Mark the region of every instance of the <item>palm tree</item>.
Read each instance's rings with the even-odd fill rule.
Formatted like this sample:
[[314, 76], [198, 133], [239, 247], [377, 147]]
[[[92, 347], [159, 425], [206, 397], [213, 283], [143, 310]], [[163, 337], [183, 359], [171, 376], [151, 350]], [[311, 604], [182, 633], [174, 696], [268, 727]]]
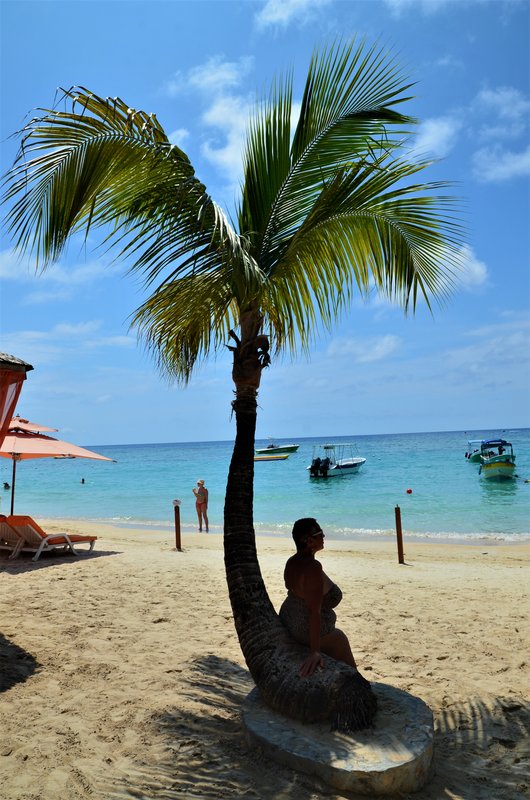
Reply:
[[253, 461], [258, 392], [263, 369], [280, 351], [307, 351], [319, 325], [329, 330], [354, 293], [366, 294], [372, 288], [413, 311], [419, 295], [427, 302], [448, 292], [457, 263], [460, 232], [450, 197], [436, 194], [442, 184], [410, 182], [428, 163], [407, 157], [404, 136], [415, 121], [395, 109], [406, 100], [409, 87], [397, 63], [380, 49], [352, 43], [333, 43], [312, 56], [298, 120], [292, 132], [292, 77], [277, 80], [249, 123], [244, 159], [244, 177], [235, 224], [231, 224], [197, 178], [187, 155], [170, 141], [155, 116], [129, 108], [121, 99], [102, 98], [79, 86], [62, 92], [62, 109], [42, 110], [23, 130], [20, 151], [7, 179], [8, 224], [18, 250], [34, 255], [38, 270], [57, 260], [71, 234], [100, 227], [120, 259], [127, 259], [131, 271], [139, 272], [152, 293], [134, 315], [132, 321], [166, 375], [185, 383], [191, 378], [196, 363], [228, 344], [233, 355], [235, 443], [229, 470], [224, 511], [224, 544], [227, 581], [237, 633], [246, 662], [263, 698], [272, 707], [303, 721], [331, 720], [342, 731], [368, 725], [376, 709], [369, 683], [354, 669], [326, 658], [328, 668], [306, 680], [297, 677], [304, 650], [289, 640], [268, 597], [259, 568], [253, 525]]

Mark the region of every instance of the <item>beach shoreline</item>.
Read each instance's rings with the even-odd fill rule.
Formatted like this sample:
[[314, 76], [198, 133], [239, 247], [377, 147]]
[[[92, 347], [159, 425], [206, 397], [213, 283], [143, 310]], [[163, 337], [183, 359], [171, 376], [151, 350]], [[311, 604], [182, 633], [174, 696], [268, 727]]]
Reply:
[[[480, 547], [486, 544], [492, 546], [521, 546], [530, 545], [530, 534], [502, 534], [498, 533], [470, 534], [455, 532], [437, 532], [427, 533], [408, 530], [403, 528], [404, 543], [415, 544]], [[44, 526], [52, 526], [54, 530], [61, 529], [77, 529], [90, 531], [92, 535], [97, 535], [98, 530], [110, 529], [151, 533], [160, 533], [170, 537], [175, 535], [174, 523], [169, 521], [165, 523], [158, 521], [147, 522], [70, 517], [50, 517], [38, 518]], [[345, 545], [365, 542], [395, 544], [397, 532], [390, 530], [349, 529], [347, 533], [341, 533], [331, 530], [326, 533], [328, 542], [341, 543]], [[264, 523], [256, 523], [255, 528], [256, 538], [271, 538], [291, 542], [291, 526], [282, 526], [282, 530], [273, 530], [271, 525]], [[196, 524], [181, 521], [180, 530], [182, 536], [193, 536], [198, 533]], [[210, 522], [209, 536], [223, 536], [222, 525]]]
[[[487, 481], [479, 477], [479, 467], [463, 458], [468, 439], [461, 434], [378, 435], [359, 438], [359, 453], [368, 460], [359, 473], [339, 480], [311, 481], [306, 470], [312, 449], [321, 439], [300, 440], [300, 450], [281, 463], [254, 465], [254, 523], [257, 535], [272, 533], [290, 537], [293, 522], [301, 516], [317, 516], [331, 539], [377, 539], [395, 536], [395, 507], [400, 506], [403, 533], [414, 540], [470, 541], [474, 538], [509, 541], [530, 538], [530, 485], [522, 480], [530, 475], [530, 429], [517, 433], [518, 468], [522, 479], [502, 482]], [[185, 444], [103, 446], [102, 453], [115, 461], [107, 463], [63, 460], [51, 464], [44, 459], [27, 460], [17, 471], [15, 512], [29, 511], [36, 519], [61, 518], [85, 519], [131, 527], [172, 529], [174, 517], [173, 498], [180, 498], [180, 525], [195, 528], [197, 521], [193, 488], [198, 477], [205, 477], [209, 495], [209, 514], [212, 531], [221, 531], [228, 469], [234, 444], [197, 442]], [[0, 492], [0, 506], [3, 513], [9, 513], [11, 499], [8, 492]], [[10, 473], [3, 478], [10, 483]]]
[[[174, 531], [128, 529], [86, 520], [38, 519], [48, 532], [93, 533], [99, 537], [90, 556], [45, 555], [35, 563], [26, 555], [12, 562], [0, 555], [0, 580], [5, 588], [0, 657], [6, 668], [0, 706], [0, 784], [6, 800], [80, 800], [138, 798], [167, 800], [190, 796], [212, 800], [219, 797], [303, 800], [357, 798], [275, 764], [248, 749], [240, 721], [241, 706], [253, 686], [235, 634], [225, 579], [222, 537], [182, 527], [182, 553], [175, 550]], [[432, 708], [435, 721], [435, 777], [409, 800], [524, 800], [530, 790], [523, 770], [528, 738], [528, 634], [526, 618], [530, 565], [530, 544], [490, 546], [405, 542], [405, 565], [398, 565], [395, 542], [328, 540], [320, 557], [325, 570], [343, 590], [344, 598], [337, 610], [339, 626], [347, 632], [362, 673], [372, 681], [388, 683], [421, 697]], [[259, 563], [269, 596], [277, 610], [284, 597], [283, 567], [293, 548], [290, 537], [256, 536]]]

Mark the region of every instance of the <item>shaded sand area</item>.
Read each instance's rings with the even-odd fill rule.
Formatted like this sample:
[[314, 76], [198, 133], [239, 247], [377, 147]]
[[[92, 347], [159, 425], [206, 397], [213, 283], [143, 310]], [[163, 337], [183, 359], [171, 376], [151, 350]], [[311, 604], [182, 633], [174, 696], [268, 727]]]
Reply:
[[[347, 797], [309, 777], [282, 768], [247, 749], [240, 722], [239, 707], [252, 685], [235, 636], [225, 582], [221, 536], [183, 532], [183, 553], [175, 552], [172, 534], [45, 520], [46, 530], [98, 533], [95, 553], [88, 557], [44, 556], [34, 565], [27, 555], [13, 563], [0, 556], [2, 623], [0, 630], [1, 691], [0, 696], [0, 797], [4, 800], [50, 800], [224, 798], [300, 800]], [[370, 679], [387, 682], [420, 696], [432, 707], [435, 718], [435, 777], [414, 799], [517, 800], [530, 796], [528, 778], [528, 627], [529, 546], [406, 544], [406, 565], [398, 565], [394, 545], [380, 542], [328, 543], [321, 559], [326, 571], [342, 587], [345, 597], [338, 610], [339, 624], [348, 634], [361, 669]], [[264, 578], [276, 608], [283, 598], [282, 570], [291, 549], [291, 540], [260, 536], [258, 548]]]

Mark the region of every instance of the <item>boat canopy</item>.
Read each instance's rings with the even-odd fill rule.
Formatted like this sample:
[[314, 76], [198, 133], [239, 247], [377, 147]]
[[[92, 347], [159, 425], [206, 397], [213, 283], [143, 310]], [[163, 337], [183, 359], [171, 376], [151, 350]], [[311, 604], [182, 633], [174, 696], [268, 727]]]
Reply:
[[494, 440], [488, 440], [482, 442], [482, 446], [485, 448], [503, 446], [511, 446], [511, 443], [503, 439], [496, 439]]

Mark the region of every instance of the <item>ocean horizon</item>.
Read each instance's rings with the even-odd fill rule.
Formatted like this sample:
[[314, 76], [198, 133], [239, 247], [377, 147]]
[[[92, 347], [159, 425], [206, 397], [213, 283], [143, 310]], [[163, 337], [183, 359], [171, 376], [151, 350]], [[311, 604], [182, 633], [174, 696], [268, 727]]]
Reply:
[[[297, 442], [300, 449], [281, 462], [255, 462], [254, 520], [256, 532], [289, 537], [294, 519], [305, 516], [316, 516], [329, 538], [345, 540], [386, 538], [395, 536], [395, 507], [399, 504], [404, 535], [416, 540], [481, 542], [485, 540], [516, 543], [530, 538], [530, 482], [530, 432], [529, 428], [508, 429], [276, 439], [280, 443]], [[180, 513], [182, 527], [196, 527], [193, 488], [198, 478], [204, 479], [209, 492], [210, 529], [213, 534], [222, 532], [224, 496], [233, 441], [88, 445], [114, 462], [42, 459], [19, 462], [16, 473], [15, 513], [27, 513], [35, 517], [88, 519], [123, 526], [174, 529], [174, 499], [181, 500]], [[465, 460], [468, 439], [477, 439], [502, 437], [512, 442], [517, 460], [516, 479], [500, 483], [488, 481], [479, 475], [479, 467]], [[329, 442], [351, 444], [366, 461], [359, 473], [321, 481], [310, 480], [307, 469], [316, 446]], [[12, 483], [11, 462], [1, 459], [0, 480]], [[0, 493], [0, 512], [9, 514], [10, 492], [5, 490]], [[265, 446], [268, 440], [256, 439], [256, 447]]]

